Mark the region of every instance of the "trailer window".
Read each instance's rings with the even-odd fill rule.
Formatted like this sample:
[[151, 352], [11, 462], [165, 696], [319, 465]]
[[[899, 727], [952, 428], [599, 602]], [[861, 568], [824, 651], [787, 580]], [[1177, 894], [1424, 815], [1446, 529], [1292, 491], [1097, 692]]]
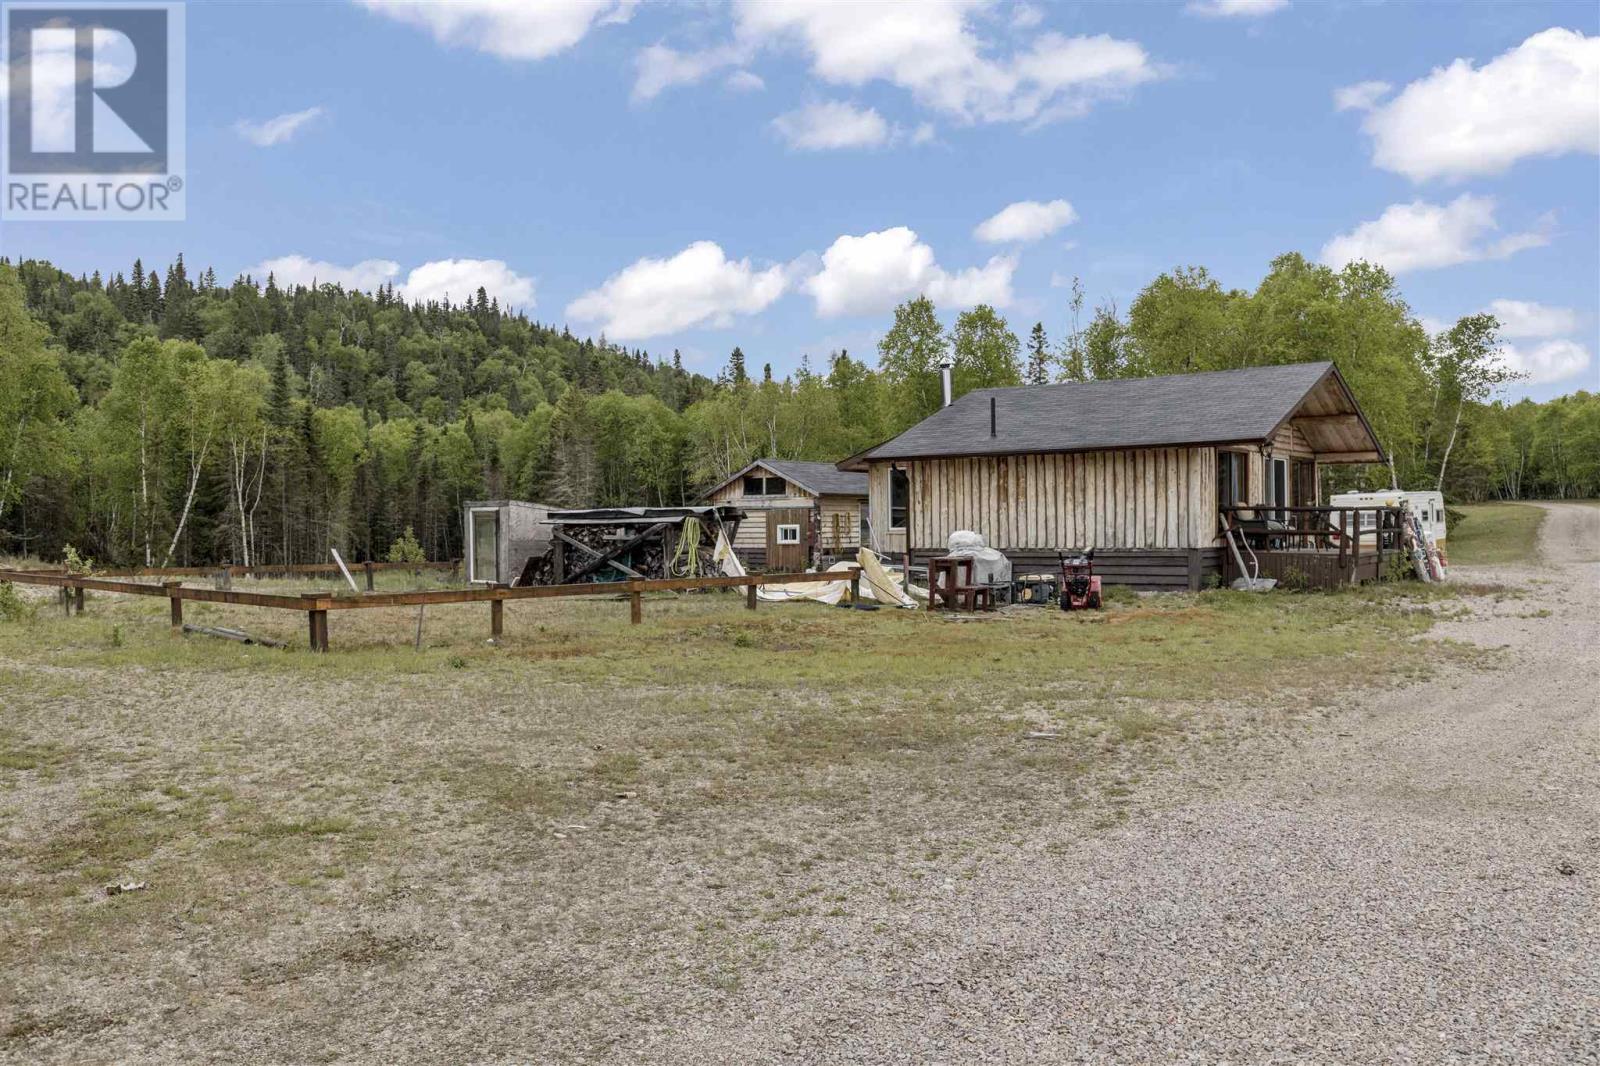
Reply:
[[890, 468], [890, 529], [895, 530], [904, 530], [908, 522], [909, 498], [909, 479], [907, 473], [899, 468]]
[[800, 544], [800, 526], [796, 524], [779, 524], [777, 528], [776, 540], [778, 544]]

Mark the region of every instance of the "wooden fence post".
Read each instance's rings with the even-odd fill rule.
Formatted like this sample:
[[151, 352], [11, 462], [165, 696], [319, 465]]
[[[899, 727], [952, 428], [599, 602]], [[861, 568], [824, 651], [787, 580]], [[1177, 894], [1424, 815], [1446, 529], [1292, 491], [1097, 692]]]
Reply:
[[183, 628], [183, 615], [182, 598], [176, 594], [182, 583], [178, 581], [169, 581], [161, 583], [168, 593], [170, 605], [170, 625], [174, 635], [181, 635]]
[[70, 617], [71, 613], [71, 591], [70, 587], [63, 585], [60, 589], [59, 599], [63, 612], [64, 616]]
[[757, 606], [757, 586], [753, 583], [746, 586], [746, 609], [754, 611]]
[[504, 599], [495, 599], [490, 601], [491, 607], [491, 638], [494, 642], [498, 642], [503, 633]]
[[636, 625], [642, 623], [642, 594], [636, 590], [630, 592], [630, 623]]
[[374, 591], [374, 568], [373, 563], [370, 559], [364, 562], [366, 591], [370, 592]]
[[[860, 592], [860, 585], [861, 571], [857, 569], [852, 572], [850, 580], [850, 586], [851, 602], [852, 606], [858, 605], [861, 601]], [[835, 514], [835, 518], [839, 517]]]
[[84, 587], [80, 585], [75, 587], [74, 594], [75, 610], [79, 616], [83, 615], [86, 595]]
[[303, 593], [301, 597], [312, 605], [307, 607], [309, 644], [312, 652], [326, 652], [328, 648], [328, 634], [327, 611], [316, 606], [319, 601], [330, 594], [324, 592]]

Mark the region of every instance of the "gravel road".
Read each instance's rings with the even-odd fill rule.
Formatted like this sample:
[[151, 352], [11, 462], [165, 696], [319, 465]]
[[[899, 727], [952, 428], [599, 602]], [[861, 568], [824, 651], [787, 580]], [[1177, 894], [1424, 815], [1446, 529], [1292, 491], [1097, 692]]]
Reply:
[[1441, 681], [1371, 697], [1262, 759], [1242, 761], [1195, 800], [1090, 839], [1040, 846], [955, 885], [910, 887], [899, 927], [782, 965], [748, 983], [725, 1007], [623, 1039], [617, 1061], [881, 1063], [1073, 1062], [1320, 1063], [1600, 1063], [1600, 715], [1600, 508], [1549, 504], [1540, 567], [1456, 572], [1460, 580], [1503, 580], [1531, 593], [1434, 633], [1494, 650], [1495, 669], [1451, 669]]

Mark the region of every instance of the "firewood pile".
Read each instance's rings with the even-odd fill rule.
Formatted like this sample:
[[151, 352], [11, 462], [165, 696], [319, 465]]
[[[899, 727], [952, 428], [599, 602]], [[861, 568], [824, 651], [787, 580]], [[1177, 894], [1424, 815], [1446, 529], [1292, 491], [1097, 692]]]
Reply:
[[551, 534], [551, 547], [542, 555], [531, 557], [513, 585], [521, 586], [709, 576], [719, 572], [713, 556], [719, 530], [725, 530], [731, 542], [743, 512], [733, 507], [703, 507], [673, 508], [620, 508], [551, 512], [547, 519]]

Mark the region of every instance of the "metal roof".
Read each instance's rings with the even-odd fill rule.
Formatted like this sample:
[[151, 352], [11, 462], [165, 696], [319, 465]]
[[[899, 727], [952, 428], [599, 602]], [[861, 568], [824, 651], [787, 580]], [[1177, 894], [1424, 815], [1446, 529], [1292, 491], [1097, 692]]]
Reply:
[[894, 438], [844, 461], [854, 467], [874, 460], [1101, 450], [1266, 441], [1316, 392], [1317, 417], [1339, 425], [1349, 443], [1338, 449], [1349, 456], [1371, 454], [1371, 461], [1382, 460], [1382, 450], [1333, 363], [1324, 361], [1189, 374], [973, 390]]
[[826, 462], [792, 460], [758, 459], [707, 490], [704, 495], [710, 496], [757, 467], [768, 469], [815, 495], [847, 495], [864, 497], [868, 496], [868, 480], [866, 474], [840, 470], [834, 463]]

